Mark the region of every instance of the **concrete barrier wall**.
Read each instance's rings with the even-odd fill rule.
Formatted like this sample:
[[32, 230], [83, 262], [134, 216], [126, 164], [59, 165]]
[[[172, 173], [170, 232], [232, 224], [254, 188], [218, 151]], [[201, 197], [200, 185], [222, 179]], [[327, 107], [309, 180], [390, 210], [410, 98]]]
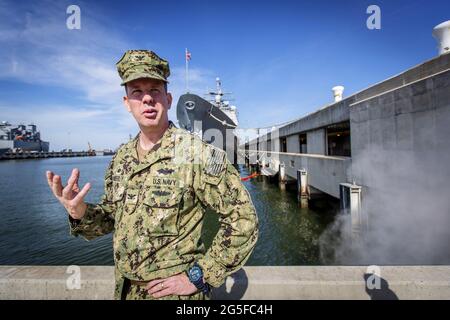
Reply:
[[336, 198], [340, 198], [339, 189], [339, 183], [351, 182], [351, 157], [327, 156], [319, 154], [308, 154], [273, 152], [250, 150], [253, 159], [256, 159], [256, 154], [258, 154], [260, 163], [265, 164], [271, 169], [273, 173], [277, 173], [279, 169], [279, 164], [284, 164], [286, 173], [288, 180], [297, 180], [297, 170], [302, 169], [306, 169], [308, 173], [308, 184], [316, 189], [328, 194]]
[[[374, 179], [373, 175], [384, 170], [388, 166], [392, 167], [399, 159], [413, 159], [417, 168], [423, 168], [428, 171], [432, 171], [440, 167], [441, 171], [435, 176], [446, 176], [450, 157], [450, 69], [427, 78], [352, 105], [350, 114], [351, 128], [352, 170], [354, 178], [359, 184], [374, 188], [383, 188], [383, 185], [373, 185], [381, 179]], [[398, 163], [399, 172], [404, 164]], [[367, 170], [368, 166], [372, 170]]]
[[[382, 266], [375, 270], [376, 276], [367, 267], [359, 266], [291, 266], [275, 267], [269, 266], [257, 267], [247, 266], [228, 278], [222, 287], [213, 290], [213, 299], [230, 299], [234, 300], [261, 299], [445, 299], [450, 300], [450, 266]], [[79, 266], [80, 282], [80, 288], [76, 290], [76, 272], [78, 267], [56, 266], [0, 266], [0, 299], [55, 299], [59, 300], [68, 299], [113, 299], [114, 281], [112, 266]]]
[[[316, 158], [299, 155], [291, 155], [279, 154], [280, 162], [285, 164], [285, 170], [287, 175], [294, 179], [297, 177], [297, 170], [303, 168], [307, 170], [308, 176], [308, 184], [313, 187], [334, 197], [339, 199], [339, 184], [341, 183], [348, 182], [347, 175], [351, 165], [351, 159], [349, 158], [345, 160], [339, 159], [335, 159], [331, 157]], [[293, 160], [294, 166], [291, 165]]]

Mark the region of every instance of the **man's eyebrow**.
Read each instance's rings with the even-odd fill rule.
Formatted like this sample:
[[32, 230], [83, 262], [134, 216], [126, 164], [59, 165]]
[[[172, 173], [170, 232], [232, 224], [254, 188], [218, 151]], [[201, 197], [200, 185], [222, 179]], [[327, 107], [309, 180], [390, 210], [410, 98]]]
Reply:
[[129, 91], [136, 90], [155, 90], [153, 89], [163, 90], [164, 87], [165, 86], [158, 83], [154, 83], [150, 84], [143, 86], [139, 84], [130, 85], [132, 84], [127, 85], [127, 87]]

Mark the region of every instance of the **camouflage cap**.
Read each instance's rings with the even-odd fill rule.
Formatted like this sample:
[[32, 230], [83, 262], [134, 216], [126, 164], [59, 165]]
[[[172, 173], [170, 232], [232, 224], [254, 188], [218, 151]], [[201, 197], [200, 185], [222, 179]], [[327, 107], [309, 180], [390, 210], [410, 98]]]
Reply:
[[119, 75], [122, 79], [122, 86], [133, 80], [141, 78], [148, 78], [160, 80], [166, 82], [170, 74], [169, 64], [166, 60], [162, 59], [152, 51], [146, 50], [128, 50], [116, 64]]

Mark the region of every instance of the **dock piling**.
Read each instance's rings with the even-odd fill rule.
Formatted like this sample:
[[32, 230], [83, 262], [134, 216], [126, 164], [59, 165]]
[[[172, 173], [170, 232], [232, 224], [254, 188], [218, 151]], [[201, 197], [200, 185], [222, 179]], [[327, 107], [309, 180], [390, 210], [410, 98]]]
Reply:
[[308, 208], [308, 203], [309, 197], [308, 186], [307, 171], [304, 169], [299, 169], [301, 170], [297, 170], [297, 181], [298, 199], [300, 203], [301, 208]]
[[366, 226], [363, 217], [361, 202], [361, 186], [356, 185], [353, 183], [340, 183], [340, 204], [341, 210], [343, 210], [345, 214], [350, 214], [351, 218], [351, 230], [352, 240], [356, 241], [360, 240]]
[[285, 171], [285, 167], [284, 163], [281, 163], [279, 166], [279, 183], [282, 184], [286, 184], [287, 180], [286, 174]]

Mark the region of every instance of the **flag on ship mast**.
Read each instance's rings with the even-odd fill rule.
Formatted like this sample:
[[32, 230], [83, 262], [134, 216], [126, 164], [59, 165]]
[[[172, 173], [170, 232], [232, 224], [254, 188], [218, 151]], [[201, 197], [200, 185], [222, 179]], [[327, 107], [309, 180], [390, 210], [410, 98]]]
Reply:
[[191, 54], [186, 47], [186, 60], [190, 61], [191, 59]]
[[186, 47], [185, 51], [185, 55], [186, 71], [186, 93], [188, 93], [189, 88], [188, 90], [189, 85], [188, 70], [189, 62], [191, 59], [191, 54]]

